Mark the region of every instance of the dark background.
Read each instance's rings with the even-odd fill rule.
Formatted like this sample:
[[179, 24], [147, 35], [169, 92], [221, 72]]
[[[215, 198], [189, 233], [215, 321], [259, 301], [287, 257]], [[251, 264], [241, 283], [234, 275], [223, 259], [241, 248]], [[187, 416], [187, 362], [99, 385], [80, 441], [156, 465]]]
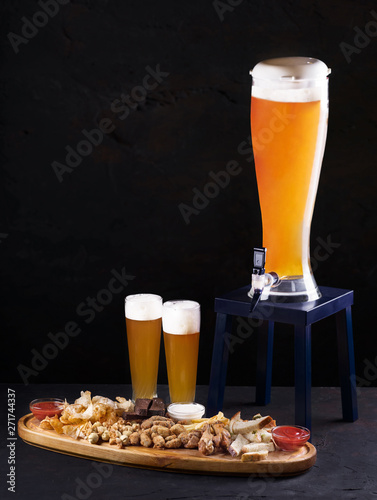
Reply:
[[[20, 382], [19, 364], [31, 369], [33, 353], [42, 351], [50, 341], [48, 335], [63, 331], [67, 322], [75, 321], [82, 331], [27, 380], [31, 383], [53, 382], [114, 383], [129, 382], [123, 298], [130, 293], [155, 292], [165, 299], [186, 298], [197, 300], [203, 305], [198, 384], [208, 384], [215, 319], [212, 302], [219, 294], [249, 283], [252, 248], [261, 244], [261, 220], [252, 158], [237, 148], [249, 136], [250, 68], [265, 58], [290, 55], [318, 57], [331, 67], [329, 131], [312, 226], [311, 253], [325, 240], [339, 245], [321, 261], [314, 264], [317, 284], [356, 290], [353, 314], [357, 374], [361, 385], [376, 385], [377, 372], [366, 371], [366, 359], [374, 366], [377, 354], [376, 330], [374, 324], [376, 264], [376, 76], [377, 36], [355, 40], [357, 26], [363, 31], [377, 9], [374, 1], [234, 1], [215, 8], [213, 1], [161, 1], [81, 0], [68, 3], [15, 52], [7, 36], [11, 32], [21, 36], [25, 18], [29, 20], [42, 8], [36, 1], [1, 1], [1, 41], [3, 57], [1, 83], [3, 141], [2, 146], [0, 244], [2, 331], [2, 381]], [[313, 326], [313, 385], [338, 385], [334, 320], [329, 319]], [[60, 183], [51, 163], [65, 163], [67, 145], [75, 149], [83, 137], [82, 129], [93, 130], [106, 116], [115, 128], [70, 172], [65, 172]], [[209, 173], [223, 171], [230, 160], [239, 163], [239, 174], [186, 223], [179, 209], [181, 203], [193, 206], [194, 188], [202, 192], [211, 179]], [[276, 329], [273, 385], [293, 385], [293, 331], [279, 324]], [[230, 356], [228, 384], [250, 385], [254, 382], [255, 334]], [[134, 278], [93, 316], [77, 314], [79, 305], [108, 287], [112, 269]], [[148, 67], [157, 68], [168, 74], [144, 97], [134, 87], [142, 85]], [[124, 120], [111, 108], [116, 99], [129, 94], [142, 97], [137, 104], [131, 96], [132, 109]], [[357, 49], [347, 59], [341, 49], [342, 42]], [[166, 383], [166, 370], [162, 351], [159, 382]]]

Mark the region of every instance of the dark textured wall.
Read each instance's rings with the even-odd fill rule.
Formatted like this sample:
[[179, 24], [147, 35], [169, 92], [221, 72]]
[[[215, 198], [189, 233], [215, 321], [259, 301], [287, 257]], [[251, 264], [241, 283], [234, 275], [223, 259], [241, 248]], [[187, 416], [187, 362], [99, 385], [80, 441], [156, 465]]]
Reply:
[[[162, 1], [80, 0], [73, 1], [1, 1], [1, 41], [3, 56], [1, 84], [3, 142], [2, 147], [0, 245], [3, 380], [21, 381], [20, 366], [29, 370], [27, 382], [129, 382], [123, 304], [126, 294], [149, 291], [163, 295], [164, 299], [187, 298], [198, 300], [202, 306], [202, 325], [198, 383], [208, 383], [214, 328], [213, 302], [215, 295], [249, 283], [252, 247], [261, 244], [261, 223], [252, 157], [243, 141], [249, 137], [250, 68], [264, 58], [287, 55], [306, 55], [322, 59], [331, 67], [329, 132], [312, 226], [312, 252], [326, 241], [333, 245], [319, 253], [326, 257], [314, 265], [318, 284], [355, 290], [354, 327], [357, 372], [363, 385], [375, 384], [377, 347], [373, 315], [376, 272], [376, 102], [377, 8], [374, 1], [195, 1]], [[329, 320], [313, 326], [313, 384], [320, 385], [338, 384], [334, 321]], [[275, 385], [293, 384], [293, 342], [290, 328], [277, 326], [273, 379]], [[230, 360], [229, 383], [250, 384], [254, 382], [255, 334], [236, 349]], [[227, 185], [213, 193], [208, 186], [214, 174], [232, 168]], [[159, 382], [166, 382], [165, 358], [161, 355]], [[97, 145], [85, 145], [85, 129]], [[212, 196], [207, 203], [197, 195], [204, 190]], [[38, 351], [50, 357], [47, 361], [33, 359]], [[55, 338], [62, 348], [45, 348]], [[72, 336], [56, 335], [66, 329]]]

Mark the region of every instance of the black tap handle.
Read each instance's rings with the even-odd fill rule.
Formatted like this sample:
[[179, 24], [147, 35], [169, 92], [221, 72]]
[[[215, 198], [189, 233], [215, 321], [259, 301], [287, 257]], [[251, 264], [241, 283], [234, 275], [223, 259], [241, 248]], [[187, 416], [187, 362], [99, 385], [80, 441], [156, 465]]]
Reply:
[[258, 247], [254, 248], [253, 261], [253, 274], [263, 275], [265, 272], [266, 249], [267, 248], [261, 247], [263, 248], [256, 248]]

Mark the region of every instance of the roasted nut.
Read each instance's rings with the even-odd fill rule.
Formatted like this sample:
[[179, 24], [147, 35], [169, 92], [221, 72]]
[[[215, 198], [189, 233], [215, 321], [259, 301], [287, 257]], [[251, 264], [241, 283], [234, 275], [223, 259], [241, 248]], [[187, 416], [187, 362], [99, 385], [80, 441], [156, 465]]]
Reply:
[[157, 425], [165, 427], [170, 428], [174, 425], [174, 422], [171, 420], [156, 420], [154, 423], [154, 425]]
[[110, 438], [109, 432], [110, 431], [106, 430], [102, 433], [101, 438], [104, 441], [108, 441]]
[[172, 426], [170, 430], [171, 432], [178, 436], [183, 432], [185, 432], [185, 427], [183, 425], [179, 424], [176, 424]]
[[177, 436], [173, 434], [170, 435], [165, 438], [165, 440], [166, 442], [171, 441], [171, 440], [176, 438]]
[[88, 436], [88, 441], [92, 444], [96, 444], [99, 440], [99, 435], [97, 433], [93, 432]]
[[109, 441], [111, 445], [113, 441], [116, 441], [114, 440], [118, 437], [115, 432], [116, 431], [111, 431], [110, 429], [109, 434]]
[[166, 427], [159, 425], [153, 425], [153, 426], [151, 429], [151, 434], [152, 436], [155, 434], [159, 435], [165, 438], [170, 435], [170, 429]]
[[141, 423], [141, 429], [144, 430], [151, 428], [154, 422], [150, 419], [152, 418], [148, 419]]
[[152, 440], [150, 436], [147, 432], [143, 431], [140, 434], [140, 444], [145, 447], [150, 447], [152, 444]]
[[160, 448], [160, 449], [165, 447], [165, 442], [164, 438], [160, 435], [155, 435], [157, 436], [153, 437], [154, 448]]
[[183, 445], [187, 444], [190, 438], [189, 437], [189, 433], [186, 431], [185, 431], [181, 433], [177, 436], [181, 439]]
[[165, 442], [165, 447], [169, 449], [176, 449], [181, 447], [182, 446], [182, 442], [180, 438], [179, 438], [174, 435], [175, 436], [169, 436], [174, 438], [168, 441], [168, 437]]
[[129, 436], [131, 435], [126, 435], [122, 434], [122, 436], [120, 438], [122, 445], [126, 446], [128, 445], [130, 440], [129, 441]]
[[138, 432], [133, 432], [129, 437], [129, 441], [131, 445], [139, 445], [140, 441], [140, 437]]
[[157, 416], [153, 416], [141, 423], [141, 427], [143, 430], [151, 427], [155, 424], [157, 423], [163, 426], [163, 422], [168, 422], [167, 426], [171, 426], [175, 423], [172, 420], [166, 417], [159, 416], [155, 415]]

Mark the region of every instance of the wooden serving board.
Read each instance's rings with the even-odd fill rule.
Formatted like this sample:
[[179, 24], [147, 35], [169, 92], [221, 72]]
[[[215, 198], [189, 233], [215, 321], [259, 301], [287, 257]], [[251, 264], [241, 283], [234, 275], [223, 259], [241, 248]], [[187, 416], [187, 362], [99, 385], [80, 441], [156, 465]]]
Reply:
[[104, 443], [94, 445], [83, 439], [78, 440], [51, 430], [44, 430], [39, 427], [39, 421], [30, 413], [21, 418], [18, 423], [18, 434], [26, 443], [52, 451], [77, 457], [106, 462], [120, 465], [164, 471], [203, 474], [214, 474], [242, 476], [254, 474], [260, 475], [279, 476], [296, 475], [309, 469], [316, 462], [316, 448], [308, 443], [296, 452], [285, 452], [281, 451], [269, 452], [267, 460], [256, 462], [241, 462], [240, 457], [234, 458], [227, 454], [216, 454], [209, 456], [204, 456], [197, 450], [184, 449], [162, 450], [137, 446], [130, 446], [120, 449], [115, 446]]

